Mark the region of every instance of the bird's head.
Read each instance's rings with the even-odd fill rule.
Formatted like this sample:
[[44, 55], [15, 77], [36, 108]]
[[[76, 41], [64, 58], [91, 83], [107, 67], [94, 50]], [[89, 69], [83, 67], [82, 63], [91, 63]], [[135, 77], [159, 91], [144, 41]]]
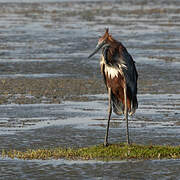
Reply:
[[110, 37], [111, 39], [111, 36], [109, 34], [109, 30], [110, 29], [106, 28], [105, 33], [102, 37], [99, 38], [98, 43], [94, 51], [90, 54], [88, 58], [90, 58], [95, 54], [102, 48], [109, 46], [109, 42], [108, 44], [109, 40]]

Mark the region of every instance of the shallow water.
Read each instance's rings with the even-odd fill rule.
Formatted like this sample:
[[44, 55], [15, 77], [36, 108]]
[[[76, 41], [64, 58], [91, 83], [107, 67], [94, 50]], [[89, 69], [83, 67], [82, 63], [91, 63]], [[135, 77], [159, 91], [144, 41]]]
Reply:
[[[133, 161], [111, 162], [106, 163], [102, 162], [70, 162], [61, 160], [55, 161], [57, 160], [51, 161], [33, 161], [11, 160], [3, 160], [0, 164], [4, 167], [3, 170], [5, 179], [12, 179], [10, 178], [17, 179], [21, 178], [24, 179], [56, 179], [59, 177], [65, 179], [96, 179], [94, 180], [103, 179], [116, 179], [114, 180], [123, 179], [169, 179], [170, 176], [173, 179], [179, 179], [180, 175], [179, 169], [180, 167], [180, 160], [172, 160], [150, 161]], [[6, 165], [8, 161], [8, 166]]]
[[[7, 102], [0, 105], [0, 149], [15, 149], [24, 150], [28, 148], [70, 147], [88, 146], [103, 143], [106, 124], [107, 110], [107, 96], [104, 89], [91, 91], [92, 85], [87, 81], [85, 90], [78, 88], [78, 84], [72, 83], [72, 86], [76, 86], [74, 95], [70, 90], [64, 93], [62, 89], [60, 104], [51, 103], [42, 95], [43, 102], [31, 104], [19, 104], [12, 100], [18, 98], [22, 95], [33, 99], [36, 93], [28, 94], [30, 90], [25, 93], [21, 90], [17, 91], [19, 85], [24, 84], [19, 80], [26, 79], [66, 78], [70, 82], [77, 78], [79, 83], [87, 80], [99, 83], [101, 76], [99, 69], [99, 54], [90, 60], [86, 59], [96, 45], [98, 36], [104, 34], [104, 28], [108, 26], [113, 36], [124, 44], [135, 60], [139, 75], [138, 90], [139, 108], [134, 116], [130, 118], [130, 136], [132, 142], [144, 144], [161, 144], [180, 145], [180, 139], [180, 41], [180, 4], [179, 0], [167, 1], [161, 0], [157, 2], [142, 0], [134, 1], [130, 0], [124, 1], [92, 1], [48, 0], [30, 1], [26, 0], [6, 1], [0, 0], [0, 80], [3, 87], [6, 80], [13, 79], [20, 82], [9, 88], [13, 91], [2, 92], [3, 97], [12, 96]], [[0, 158], [0, 179], [113, 179], [150, 179], [180, 179], [180, 160], [128, 161], [109, 162], [52, 160], [44, 161], [29, 161], [6, 159]], [[125, 142], [125, 123], [122, 117], [118, 117], [113, 114], [110, 126], [110, 142]], [[33, 91], [41, 91], [33, 85], [34, 81], [27, 81], [32, 83]], [[66, 87], [66, 91], [74, 87]], [[8, 94], [14, 91], [18, 94]], [[47, 86], [53, 89], [55, 85], [51, 86]]]

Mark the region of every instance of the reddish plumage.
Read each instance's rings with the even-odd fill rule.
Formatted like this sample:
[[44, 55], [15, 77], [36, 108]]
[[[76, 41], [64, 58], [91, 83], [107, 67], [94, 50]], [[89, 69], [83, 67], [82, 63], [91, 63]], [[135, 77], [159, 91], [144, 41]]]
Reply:
[[[129, 54], [124, 46], [119, 42], [112, 38], [109, 34], [107, 30], [106, 31], [103, 37], [99, 39], [99, 43], [103, 42], [104, 40], [109, 45], [108, 49], [106, 53], [106, 61], [103, 59], [105, 59], [104, 55], [102, 55], [101, 62], [101, 71], [103, 75], [106, 86], [112, 90], [112, 96], [113, 103], [116, 103], [123, 104], [123, 107], [121, 104], [121, 111], [118, 113], [114, 105], [113, 108], [114, 112], [117, 114], [121, 114], [124, 113], [124, 104], [125, 104], [123, 91], [126, 83], [127, 85], [127, 105], [129, 114], [133, 114], [137, 108], [138, 106], [136, 94], [137, 94], [137, 72], [132, 58]], [[105, 68], [108, 67], [106, 66], [114, 68], [114, 71], [119, 71], [118, 75], [117, 75], [113, 78], [109, 75], [109, 71], [105, 72]], [[128, 55], [127, 59], [123, 57], [123, 53], [126, 53], [126, 57]], [[129, 78], [131, 82], [127, 82], [126, 78], [126, 76], [128, 76], [127, 78]], [[129, 83], [134, 84], [131, 86], [135, 86], [132, 89], [132, 87], [128, 85]], [[129, 69], [134, 72], [129, 73]], [[136, 77], [131, 77], [133, 75]]]
[[[124, 90], [123, 90], [124, 88], [125, 80], [123, 76], [122, 76], [119, 72], [118, 77], [114, 77], [113, 79], [111, 78], [106, 78], [106, 83], [109, 88], [111, 88], [113, 96], [117, 98], [118, 100], [119, 101], [123, 103], [123, 105], [125, 104], [124, 99]], [[129, 113], [131, 109], [131, 93], [130, 95], [129, 91], [127, 91], [127, 101], [128, 109]]]
[[95, 50], [89, 57], [89, 58], [93, 56], [94, 54], [98, 52], [98, 50], [102, 48], [102, 55], [100, 63], [101, 65], [101, 69], [108, 92], [109, 98], [108, 122], [106, 134], [104, 144], [107, 145], [109, 125], [112, 110], [112, 106], [114, 112], [119, 115], [124, 113], [125, 117], [127, 126], [127, 142], [129, 145], [129, 141], [128, 118], [128, 113], [133, 114], [138, 107], [137, 97], [137, 84], [138, 74], [135, 65], [135, 63], [131, 56], [121, 42], [116, 41], [111, 35], [110, 36], [107, 28], [106, 31], [104, 35], [99, 39], [97, 46]]

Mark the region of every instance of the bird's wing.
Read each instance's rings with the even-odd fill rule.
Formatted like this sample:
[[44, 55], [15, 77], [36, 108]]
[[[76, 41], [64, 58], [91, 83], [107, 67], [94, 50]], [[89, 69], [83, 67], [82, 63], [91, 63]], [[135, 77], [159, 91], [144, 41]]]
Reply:
[[120, 49], [121, 52], [118, 54], [120, 54], [116, 62], [121, 65], [126, 81], [127, 85], [131, 90], [132, 94], [136, 95], [137, 91], [137, 84], [138, 74], [136, 69], [134, 60], [133, 59], [126, 49], [127, 48]]

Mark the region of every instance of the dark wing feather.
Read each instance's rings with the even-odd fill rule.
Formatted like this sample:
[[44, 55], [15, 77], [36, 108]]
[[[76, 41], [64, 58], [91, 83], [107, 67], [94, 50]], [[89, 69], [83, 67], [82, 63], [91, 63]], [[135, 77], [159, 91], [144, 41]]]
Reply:
[[125, 66], [127, 66], [122, 68], [126, 81], [127, 85], [130, 89], [132, 94], [132, 96], [136, 96], [137, 92], [137, 84], [138, 74], [136, 69], [134, 60], [133, 59], [126, 49], [125, 47], [122, 49], [121, 50], [120, 57], [118, 59], [118, 63], [125, 65]]
[[123, 62], [126, 67], [124, 68], [122, 68], [126, 81], [127, 85], [127, 90], [128, 88], [131, 92], [131, 114], [133, 114], [138, 107], [137, 94], [137, 84], [138, 74], [136, 69], [134, 60], [133, 59], [126, 49], [125, 46], [122, 50], [121, 48], [121, 57], [118, 59], [122, 62]]

